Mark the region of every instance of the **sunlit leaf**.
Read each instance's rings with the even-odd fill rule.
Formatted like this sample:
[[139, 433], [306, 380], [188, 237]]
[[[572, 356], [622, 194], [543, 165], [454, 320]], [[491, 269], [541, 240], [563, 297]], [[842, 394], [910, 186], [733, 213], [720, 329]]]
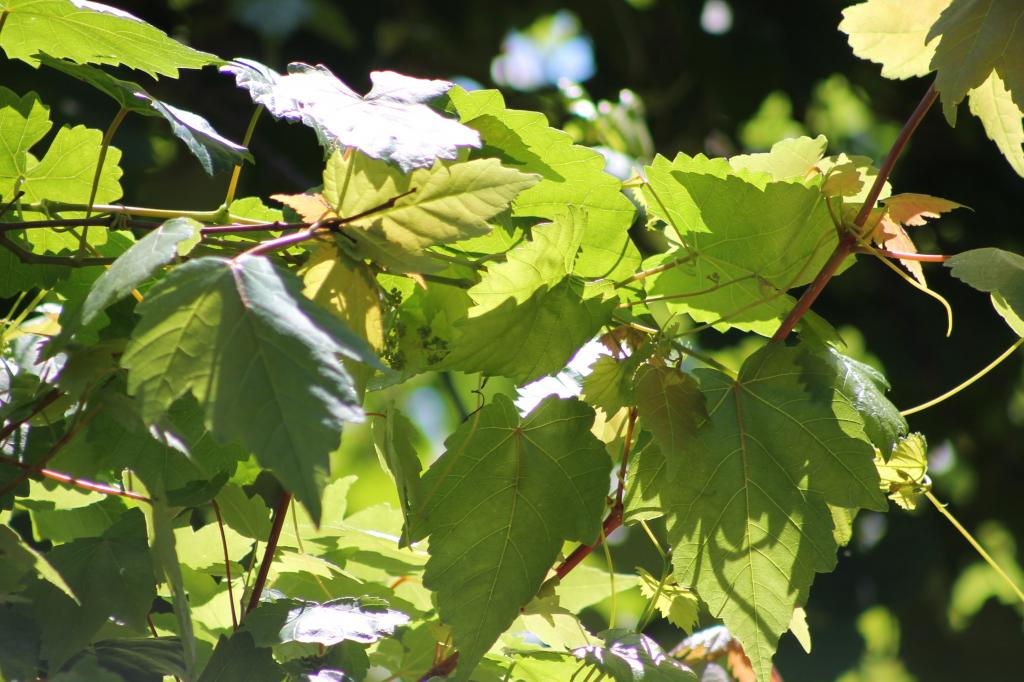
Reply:
[[0, 0], [0, 14], [5, 14], [4, 30], [0, 35], [0, 46], [10, 58], [16, 58], [35, 65], [37, 53], [46, 52], [55, 57], [69, 59], [75, 62], [125, 66], [143, 71], [152, 76], [162, 75], [178, 77], [179, 69], [197, 68], [222, 62], [217, 56], [195, 50], [169, 37], [162, 31], [124, 11], [101, 3], [87, 0]]
[[479, 147], [479, 133], [429, 108], [425, 103], [446, 93], [453, 85], [447, 81], [418, 79], [389, 71], [374, 71], [369, 75], [374, 87], [367, 95], [361, 97], [322, 65], [312, 66], [301, 63], [289, 64], [287, 74], [282, 75], [259, 63], [248, 59], [236, 59], [222, 67], [222, 71], [234, 76], [239, 86], [247, 89], [255, 102], [263, 105], [276, 117], [301, 122], [313, 128], [324, 147], [353, 147], [370, 157], [396, 163], [406, 174], [417, 168], [429, 168], [438, 159], [455, 159], [460, 147]]

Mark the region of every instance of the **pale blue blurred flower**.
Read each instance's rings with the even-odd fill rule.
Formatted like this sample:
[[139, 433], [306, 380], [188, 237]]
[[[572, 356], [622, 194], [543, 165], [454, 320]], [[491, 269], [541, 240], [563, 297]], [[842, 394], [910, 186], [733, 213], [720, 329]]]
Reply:
[[491, 61], [491, 78], [498, 84], [522, 91], [531, 91], [554, 85], [560, 81], [583, 82], [594, 76], [595, 66], [592, 42], [589, 37], [580, 33], [579, 21], [574, 14], [565, 9], [554, 14], [541, 18], [523, 32], [513, 30], [507, 34], [503, 42], [501, 54]]

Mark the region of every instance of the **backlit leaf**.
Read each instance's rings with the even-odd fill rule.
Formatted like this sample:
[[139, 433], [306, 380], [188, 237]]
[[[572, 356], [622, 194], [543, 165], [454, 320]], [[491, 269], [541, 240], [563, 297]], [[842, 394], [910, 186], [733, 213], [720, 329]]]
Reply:
[[637, 571], [641, 580], [640, 585], [641, 592], [646, 600], [655, 599], [655, 605], [661, 615], [674, 625], [687, 633], [691, 633], [698, 620], [699, 602], [697, 595], [690, 591], [677, 585], [671, 576], [664, 582], [659, 580], [643, 569], [638, 567]]
[[1018, 175], [1024, 176], [1024, 115], [1023, 108], [1014, 102], [1003, 81], [997, 73], [992, 73], [984, 83], [969, 92], [969, 109], [983, 124], [986, 134], [996, 145]]
[[406, 174], [417, 168], [429, 168], [438, 159], [455, 159], [460, 147], [478, 147], [481, 139], [476, 131], [438, 113], [424, 103], [447, 93], [452, 86], [448, 81], [419, 79], [388, 71], [374, 71], [369, 75], [374, 87], [367, 95], [361, 97], [322, 65], [312, 66], [301, 63], [289, 64], [287, 74], [282, 75], [253, 60], [237, 59], [222, 67], [222, 71], [233, 75], [239, 86], [247, 89], [255, 102], [264, 105], [274, 117], [303, 122], [315, 130], [322, 144], [328, 148], [353, 147], [370, 157], [396, 163]]
[[509, 251], [506, 262], [490, 265], [479, 283], [468, 291], [475, 304], [469, 309], [467, 318], [458, 323], [452, 351], [440, 366], [467, 371], [477, 371], [510, 377], [520, 385], [544, 375], [559, 371], [579, 348], [609, 319], [614, 303], [609, 297], [608, 287], [588, 287], [574, 273], [574, 262], [589, 217], [580, 211], [573, 211], [556, 218], [555, 223], [534, 227], [532, 240]]
[[803, 137], [784, 139], [774, 144], [769, 152], [734, 156], [729, 158], [729, 165], [738, 170], [767, 173], [775, 181], [803, 181], [817, 174], [818, 170], [816, 166], [823, 157], [827, 146], [827, 140], [822, 134], [815, 138]]
[[594, 411], [578, 400], [548, 399], [523, 420], [509, 399], [499, 394], [492, 403], [475, 413], [446, 442], [446, 451], [432, 466], [421, 482], [424, 495], [417, 526], [430, 532], [430, 556], [423, 583], [436, 592], [441, 619], [452, 627], [455, 644], [461, 654], [456, 680], [468, 680], [477, 662], [519, 613], [519, 609], [535, 595], [565, 540], [594, 541], [598, 537], [611, 463], [601, 443], [589, 433]]
[[849, 41], [855, 55], [882, 65], [882, 75], [887, 78], [900, 79], [925, 75], [932, 70], [931, 64], [938, 41], [928, 33], [943, 11], [949, 6], [952, 0], [916, 0], [912, 3], [899, 0], [870, 0], [845, 8], [839, 30], [849, 34]]
[[152, 290], [138, 309], [142, 317], [121, 361], [128, 370], [129, 392], [139, 399], [144, 420], [151, 423], [159, 419], [176, 399], [190, 390], [203, 407], [208, 428], [222, 440], [240, 439], [263, 465], [275, 471], [317, 520], [320, 513], [320, 493], [329, 453], [336, 448], [344, 422], [363, 419], [352, 382], [338, 358], [343, 356], [371, 364], [378, 363], [370, 348], [340, 322], [301, 296], [299, 282], [261, 257], [243, 257], [232, 261], [208, 256], [178, 266]]
[[572, 138], [565, 132], [549, 127], [546, 118], [540, 113], [505, 108], [503, 96], [495, 90], [468, 92], [454, 87], [448, 96], [464, 123], [480, 132], [488, 151], [497, 155], [503, 163], [542, 176], [541, 181], [518, 196], [512, 206], [514, 216], [531, 216], [554, 220], [570, 204], [586, 208], [590, 223], [581, 243], [581, 251], [576, 271], [581, 277], [619, 280], [633, 273], [639, 263], [639, 252], [627, 234], [635, 213], [634, 207], [621, 191], [621, 181], [604, 171], [604, 158], [594, 150], [572, 144]]
[[16, 58], [35, 65], [37, 53], [46, 52], [55, 57], [66, 58], [78, 63], [122, 65], [145, 72], [154, 77], [158, 75], [178, 77], [179, 69], [197, 68], [222, 62], [214, 55], [195, 50], [169, 37], [162, 31], [124, 11], [101, 3], [84, 0], [0, 0], [0, 14], [6, 14], [4, 28], [0, 36], [0, 46], [10, 58]]
[[393, 633], [395, 629], [408, 623], [411, 619], [405, 614], [380, 604], [374, 604], [371, 599], [365, 604], [353, 599], [338, 599], [322, 603], [284, 599], [262, 604], [245, 619], [245, 630], [252, 633], [257, 646], [269, 646], [291, 642], [315, 643], [326, 647], [349, 641], [369, 644]]
[[714, 323], [717, 329], [739, 328], [770, 336], [795, 302], [784, 292], [811, 281], [832, 252], [837, 236], [822, 193], [817, 187], [789, 182], [770, 182], [745, 172], [740, 176], [725, 161], [679, 155], [671, 162], [660, 156], [645, 171], [648, 181], [644, 188], [650, 212], [670, 225], [687, 246], [649, 260], [644, 267], [666, 265], [676, 260], [680, 264], [652, 277], [651, 293], [663, 298], [672, 313], [686, 313], [699, 322]]
[[670, 515], [669, 531], [675, 575], [680, 585], [691, 587], [742, 643], [760, 680], [769, 680], [772, 658], [780, 635], [789, 627], [794, 608], [804, 604], [815, 573], [829, 571], [835, 566], [837, 546], [832, 534], [832, 518], [827, 503], [852, 508], [885, 509], [873, 461], [874, 450], [864, 431], [863, 421], [841, 390], [843, 378], [832, 364], [805, 349], [773, 344], [747, 358], [737, 379], [706, 368], [695, 371], [707, 401], [710, 420], [695, 437], [684, 471], [660, 492]]
[[915, 510], [918, 497], [923, 488], [927, 472], [927, 442], [922, 434], [912, 433], [897, 443], [887, 459], [880, 453], [876, 455], [875, 462], [880, 478], [880, 488], [902, 509]]
[[404, 536], [411, 535], [410, 525], [412, 521], [411, 512], [420, 506], [422, 493], [420, 477], [422, 466], [416, 451], [414, 439], [417, 430], [412, 422], [397, 409], [390, 408], [385, 411], [383, 419], [375, 419], [371, 424], [374, 445], [382, 465], [389, 472], [395, 483], [405, 524]]
[[652, 433], [666, 462], [668, 479], [672, 479], [688, 457], [687, 446], [692, 443], [698, 428], [707, 418], [705, 399], [696, 381], [688, 374], [672, 367], [646, 365], [637, 372], [635, 397], [641, 425]]

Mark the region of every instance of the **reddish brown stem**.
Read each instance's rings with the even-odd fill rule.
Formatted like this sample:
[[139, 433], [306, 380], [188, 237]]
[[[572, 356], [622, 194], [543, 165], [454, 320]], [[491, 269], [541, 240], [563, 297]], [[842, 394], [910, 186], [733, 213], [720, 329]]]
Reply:
[[933, 84], [926, 92], [917, 106], [904, 125], [889, 151], [869, 192], [860, 211], [855, 219], [853, 233], [847, 234], [841, 238], [832, 255], [815, 278], [803, 293], [797, 303], [783, 321], [770, 340], [774, 342], [784, 340], [792, 331], [820, 294], [841, 265], [857, 246], [858, 237], [878, 199], [900, 155], [927, 112], [938, 98], [938, 92]]
[[292, 497], [291, 493], [283, 491], [276, 507], [270, 532], [267, 539], [267, 543], [245, 612], [246, 614], [258, 606], [262, 592], [266, 583], [279, 539]]
[[31, 475], [38, 475], [56, 481], [94, 492], [123, 497], [143, 502], [152, 503], [151, 499], [140, 494], [109, 485], [77, 478], [61, 472], [37, 467], [5, 457], [0, 457], [0, 462], [25, 470]]
[[[7, 462], [23, 469], [23, 473], [15, 478], [0, 489], [0, 497], [16, 490], [22, 483], [30, 478], [33, 473], [51, 478], [57, 473], [43, 468], [76, 434], [94, 418], [99, 410], [95, 410], [85, 415], [56, 441], [39, 461], [32, 464], [23, 463], [11, 458], [2, 458]], [[78, 480], [62, 474], [65, 478], [64, 482], [72, 482]], [[54, 480], [63, 480], [59, 477]]]
[[458, 662], [459, 652], [454, 652], [438, 662], [430, 669], [419, 678], [419, 682], [427, 682], [432, 678], [437, 676], [446, 677], [454, 671]]
[[870, 255], [876, 255], [899, 260], [926, 262], [945, 262], [953, 257], [941, 254], [925, 254], [906, 252], [893, 251], [865, 246], [855, 248], [855, 253], [860, 253]]
[[[559, 580], [563, 578], [577, 566], [602, 543], [600, 539], [591, 545], [579, 545], [555, 570], [555, 575]], [[610, 511], [603, 524], [602, 538], [606, 538], [623, 524], [623, 506], [617, 502]]]
[[238, 626], [238, 621], [233, 593], [229, 554], [222, 516], [216, 499], [211, 499], [211, 503], [217, 522], [221, 539], [224, 559], [225, 575], [226, 580], [233, 625], [233, 629], [237, 630]]

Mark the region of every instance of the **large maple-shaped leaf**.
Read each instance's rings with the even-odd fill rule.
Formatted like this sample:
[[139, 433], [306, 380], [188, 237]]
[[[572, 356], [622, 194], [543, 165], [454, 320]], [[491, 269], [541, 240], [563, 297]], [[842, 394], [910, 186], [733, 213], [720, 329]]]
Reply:
[[679, 155], [671, 162], [660, 156], [645, 171], [648, 181], [644, 188], [649, 211], [673, 227], [686, 246], [650, 260], [652, 266], [678, 261], [684, 262], [652, 278], [651, 293], [666, 297], [665, 303], [672, 313], [687, 313], [699, 322], [713, 323], [720, 329], [734, 327], [769, 336], [794, 303], [784, 291], [810, 282], [832, 252], [837, 238], [823, 195], [818, 187], [792, 182], [767, 181], [744, 170], [741, 176], [723, 160]]
[[116, 618], [139, 630], [146, 628], [146, 617], [156, 596], [152, 559], [147, 545], [145, 520], [139, 510], [128, 510], [102, 536], [77, 539], [53, 549], [47, 557], [74, 592], [84, 609]]
[[194, 260], [178, 267], [152, 289], [138, 309], [142, 317], [121, 360], [128, 372], [129, 392], [140, 401], [142, 416], [148, 424], [158, 420], [178, 397], [191, 390], [204, 409], [208, 428], [222, 440], [239, 439], [263, 465], [273, 470], [317, 520], [320, 513], [320, 488], [327, 470], [328, 454], [337, 447], [344, 422], [363, 419], [350, 376], [344, 369], [339, 356], [373, 364], [377, 362], [370, 348], [340, 321], [302, 297], [300, 282], [262, 257], [243, 257], [233, 261], [211, 257]]
[[842, 391], [843, 378], [829, 357], [820, 357], [803, 348], [772, 344], [748, 358], [736, 379], [706, 368], [695, 371], [706, 396], [710, 418], [694, 439], [684, 472], [660, 490], [667, 509], [676, 578], [681, 585], [694, 588], [710, 609], [741, 641], [761, 681], [769, 680], [772, 656], [780, 635], [789, 627], [794, 608], [804, 605], [815, 573], [833, 569], [838, 548], [833, 536], [829, 504], [850, 508], [885, 509], [873, 460], [874, 450], [865, 433], [862, 419]]
[[253, 60], [237, 59], [222, 67], [222, 71], [232, 74], [239, 86], [247, 89], [255, 102], [264, 105], [274, 117], [299, 121], [313, 128], [325, 147], [353, 147], [373, 158], [394, 162], [406, 173], [416, 168], [430, 167], [436, 159], [455, 159], [460, 147], [480, 147], [480, 138], [477, 132], [433, 110], [425, 103], [442, 95], [452, 88], [452, 83], [441, 80], [423, 80], [388, 71], [371, 71], [372, 90], [365, 96], [357, 94], [322, 65], [312, 66], [301, 63], [291, 63], [285, 76]]
[[894, 0], [869, 0], [845, 9], [840, 29], [847, 33], [855, 55], [882, 64], [882, 76], [901, 79], [937, 71], [936, 84], [942, 98], [944, 113], [951, 123], [955, 122], [957, 105], [968, 96], [971, 112], [980, 119], [987, 133], [1018, 174], [1024, 176], [1024, 61], [1019, 57], [1024, 51], [1024, 36], [1017, 25], [1024, 15], [1024, 6], [1016, 0], [921, 0], [911, 3]]
[[446, 441], [446, 451], [432, 466], [422, 481], [423, 502], [418, 512], [418, 527], [430, 533], [430, 555], [423, 583], [436, 592], [441, 619], [451, 627], [460, 658], [456, 679], [466, 681], [483, 655], [537, 592], [565, 540], [594, 541], [598, 536], [611, 465], [602, 443], [590, 433], [594, 411], [578, 400], [547, 399], [526, 419], [521, 418], [511, 400], [499, 394], [493, 403], [478, 411]]
[[357, 240], [363, 237], [390, 244], [414, 253], [430, 246], [484, 234], [492, 230], [487, 221], [506, 208], [519, 193], [537, 183], [539, 176], [504, 166], [496, 159], [480, 159], [459, 163], [434, 162], [431, 167], [416, 170], [409, 175], [402, 174], [387, 164], [359, 154], [345, 155], [337, 151], [329, 160], [325, 169], [323, 197], [337, 216], [348, 218], [368, 214], [345, 225]]
[[493, 90], [469, 92], [455, 88], [448, 94], [463, 123], [480, 131], [486, 146], [486, 153], [498, 156], [504, 163], [542, 176], [542, 181], [519, 195], [513, 203], [513, 215], [554, 219], [569, 203], [587, 208], [590, 224], [583, 238], [577, 271], [583, 277], [621, 279], [633, 273], [640, 262], [639, 253], [627, 234], [635, 213], [633, 205], [621, 191], [621, 181], [604, 171], [604, 159], [597, 151], [572, 144], [572, 138], [565, 132], [549, 127], [546, 118], [537, 112], [506, 109], [501, 93]]
[[144, 116], [164, 118], [171, 127], [173, 134], [184, 142], [208, 174], [226, 171], [246, 160], [254, 161], [247, 149], [221, 136], [206, 119], [192, 112], [174, 107], [152, 96], [141, 85], [116, 78], [98, 68], [59, 59], [43, 54], [38, 58], [45, 66], [59, 70], [100, 90], [115, 100], [124, 110]]
[[707, 418], [705, 399], [697, 384], [691, 376], [675, 368], [646, 365], [639, 370], [636, 377], [635, 398], [642, 426], [653, 434], [665, 459], [668, 477], [672, 479], [686, 460], [686, 445], [692, 442], [697, 429]]
[[152, 76], [163, 75], [177, 77], [180, 68], [197, 68], [222, 62], [214, 55], [195, 50], [169, 37], [162, 31], [124, 11], [101, 3], [84, 0], [0, 0], [0, 23], [5, 28], [0, 35], [0, 46], [9, 57], [20, 59], [35, 66], [37, 54], [44, 51], [56, 57], [69, 59], [75, 62], [126, 66], [146, 72]]
[[480, 282], [468, 291], [475, 304], [469, 309], [467, 318], [458, 324], [452, 352], [443, 362], [444, 367], [510, 377], [520, 384], [561, 369], [572, 356], [610, 317], [614, 302], [607, 297], [607, 287], [588, 287], [574, 273], [574, 260], [588, 222], [588, 215], [573, 210], [556, 218], [555, 223], [534, 227], [532, 240], [509, 251], [506, 262], [490, 266]]

